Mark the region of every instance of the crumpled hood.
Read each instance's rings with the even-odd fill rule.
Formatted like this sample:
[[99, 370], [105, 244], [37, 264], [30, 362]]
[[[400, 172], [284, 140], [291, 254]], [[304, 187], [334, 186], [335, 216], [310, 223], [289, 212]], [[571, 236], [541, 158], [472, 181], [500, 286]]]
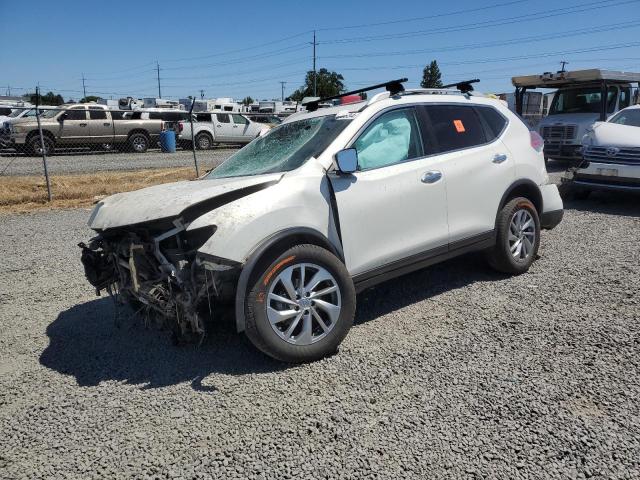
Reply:
[[207, 212], [274, 184], [282, 177], [281, 173], [255, 176], [187, 181], [158, 185], [135, 191], [116, 194], [103, 199], [95, 207], [88, 222], [89, 228], [103, 230], [181, 216], [186, 217], [184, 221], [190, 221]]
[[640, 127], [606, 122], [599, 122], [594, 125], [592, 131], [588, 132], [592, 145], [603, 146], [632, 147], [640, 148]]

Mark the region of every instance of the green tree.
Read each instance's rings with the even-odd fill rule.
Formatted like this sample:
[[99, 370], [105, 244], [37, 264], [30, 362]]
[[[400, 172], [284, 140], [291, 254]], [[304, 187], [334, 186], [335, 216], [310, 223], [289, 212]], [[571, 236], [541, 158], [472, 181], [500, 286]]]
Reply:
[[[344, 78], [342, 75], [334, 71], [329, 71], [325, 68], [321, 68], [317, 73], [317, 83], [316, 96], [323, 98], [340, 94], [346, 90], [343, 82]], [[313, 96], [314, 75], [314, 71], [308, 71], [305, 78], [305, 84], [294, 92], [289, 98], [295, 101], [299, 101], [306, 97]]]
[[421, 83], [421, 88], [440, 88], [444, 85], [441, 80], [441, 73], [436, 60], [432, 60], [430, 64], [424, 67], [423, 72], [423, 77]]
[[97, 102], [101, 97], [89, 95], [80, 100], [79, 103]]
[[[41, 93], [39, 104], [42, 105], [48, 105], [57, 106], [61, 105], [65, 103], [63, 97], [59, 94], [54, 94], [53, 92], [49, 92], [43, 95]], [[30, 103], [36, 104], [36, 97], [36, 92], [28, 94]]]
[[254, 99], [252, 97], [248, 96], [244, 98], [241, 103], [246, 106], [247, 106], [253, 103], [254, 101]]

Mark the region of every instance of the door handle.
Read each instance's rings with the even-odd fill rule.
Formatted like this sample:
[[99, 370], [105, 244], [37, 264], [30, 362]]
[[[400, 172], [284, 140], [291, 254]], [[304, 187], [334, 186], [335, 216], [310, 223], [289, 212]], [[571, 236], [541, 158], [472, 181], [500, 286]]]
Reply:
[[86, 127], [87, 125], [87, 123], [80, 123], [79, 126], [82, 127]]
[[421, 178], [422, 183], [432, 184], [438, 182], [442, 177], [442, 173], [439, 171], [426, 171]]
[[110, 126], [110, 123], [103, 123], [103, 126]]
[[493, 158], [493, 163], [499, 164], [502, 163], [507, 160], [508, 156], [505, 154], [496, 154]]
[[219, 128], [222, 126], [219, 124], [215, 126], [218, 128]]

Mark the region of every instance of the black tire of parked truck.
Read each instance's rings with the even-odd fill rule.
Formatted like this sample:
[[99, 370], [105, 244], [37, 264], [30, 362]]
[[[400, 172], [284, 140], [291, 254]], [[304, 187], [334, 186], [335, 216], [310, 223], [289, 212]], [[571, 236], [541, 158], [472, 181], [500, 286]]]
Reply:
[[143, 153], [147, 151], [149, 147], [150, 143], [149, 137], [145, 133], [137, 132], [139, 133], [134, 133], [129, 136], [128, 141], [129, 149], [134, 152], [139, 153]]
[[[55, 144], [53, 140], [47, 136], [43, 136], [43, 140], [42, 144], [39, 135], [34, 135], [28, 140], [27, 145], [27, 150], [30, 155], [35, 156], [47, 155], [51, 155], [54, 151]], [[44, 153], [42, 146], [44, 143]]]
[[199, 132], [195, 137], [195, 142], [197, 150], [207, 150], [212, 148], [213, 144], [213, 137], [209, 133], [203, 132]]
[[261, 351], [278, 360], [291, 363], [300, 363], [314, 361], [335, 353], [351, 327], [354, 319], [356, 302], [355, 289], [351, 278], [344, 264], [335, 256], [325, 249], [315, 245], [303, 244], [291, 248], [275, 258], [268, 259], [256, 268], [257, 274], [253, 276], [253, 284], [245, 303], [246, 323], [246, 333], [251, 342]]
[[486, 252], [489, 264], [498, 271], [505, 273], [518, 275], [527, 272], [536, 258], [540, 242], [540, 220], [535, 206], [529, 199], [522, 197], [516, 197], [507, 202], [498, 214], [496, 224], [496, 244]]

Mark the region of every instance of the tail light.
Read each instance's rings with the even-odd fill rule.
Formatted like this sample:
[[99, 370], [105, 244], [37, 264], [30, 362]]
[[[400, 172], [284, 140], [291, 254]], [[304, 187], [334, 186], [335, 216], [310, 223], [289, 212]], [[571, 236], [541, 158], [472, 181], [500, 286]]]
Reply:
[[161, 126], [160, 130], [162, 131], [165, 131], [165, 122], [163, 121], [161, 121], [160, 128]]
[[539, 153], [543, 151], [544, 145], [544, 140], [538, 133], [534, 131], [530, 131], [530, 141], [531, 147]]
[[178, 122], [178, 131], [179, 133], [183, 131], [184, 127], [184, 126], [183, 122]]

